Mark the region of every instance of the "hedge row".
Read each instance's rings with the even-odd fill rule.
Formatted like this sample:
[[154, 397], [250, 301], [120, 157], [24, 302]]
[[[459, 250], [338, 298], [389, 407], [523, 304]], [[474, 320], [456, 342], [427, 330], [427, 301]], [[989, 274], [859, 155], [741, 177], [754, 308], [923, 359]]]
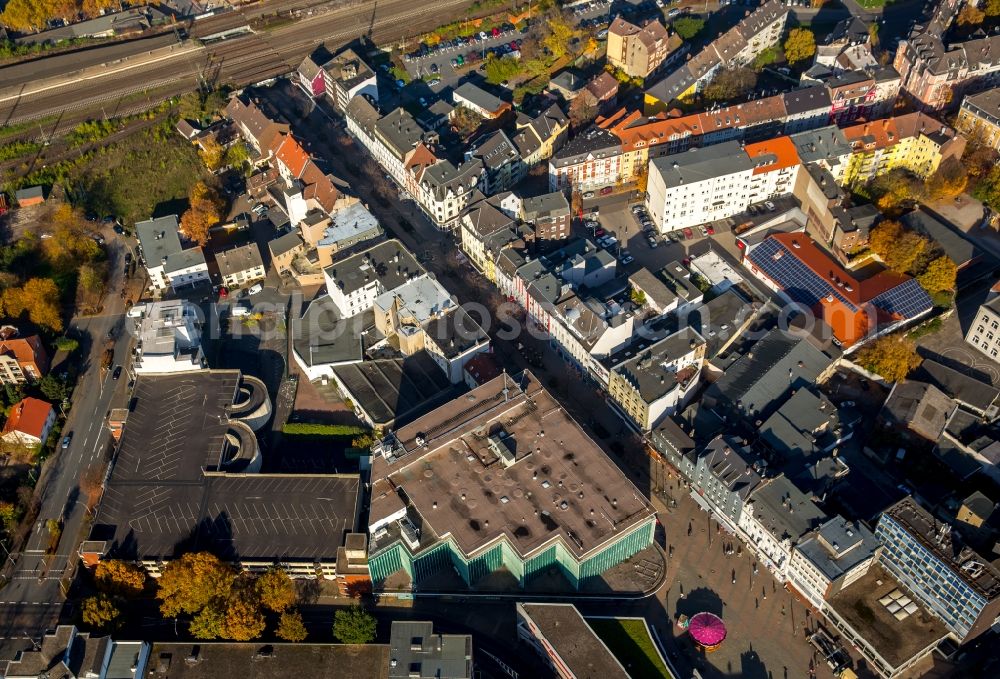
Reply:
[[303, 423], [286, 423], [283, 427], [283, 433], [293, 435], [347, 436], [353, 436], [368, 433], [368, 429], [364, 427], [353, 425], [325, 424]]

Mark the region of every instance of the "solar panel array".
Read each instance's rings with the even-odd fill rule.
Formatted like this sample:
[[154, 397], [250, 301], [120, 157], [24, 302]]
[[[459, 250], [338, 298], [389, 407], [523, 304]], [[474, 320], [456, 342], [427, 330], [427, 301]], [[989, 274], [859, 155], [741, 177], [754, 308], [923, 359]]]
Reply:
[[748, 256], [753, 265], [778, 284], [788, 296], [797, 302], [811, 308], [817, 304], [819, 300], [832, 294], [854, 312], [856, 306], [839, 293], [832, 284], [817, 274], [789, 251], [779, 240], [768, 238], [755, 248]]
[[931, 309], [933, 303], [928, 294], [915, 279], [909, 279], [899, 285], [875, 297], [872, 302], [877, 308], [906, 319], [913, 318]]

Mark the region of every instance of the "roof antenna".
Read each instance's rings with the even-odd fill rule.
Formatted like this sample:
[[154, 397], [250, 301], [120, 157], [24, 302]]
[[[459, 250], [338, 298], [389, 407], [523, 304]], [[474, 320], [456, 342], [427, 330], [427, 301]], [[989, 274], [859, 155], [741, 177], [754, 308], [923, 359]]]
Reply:
[[502, 370], [503, 378], [503, 382], [504, 384], [502, 392], [504, 396], [504, 400], [505, 404], [508, 400], [508, 396], [507, 377], [505, 366]]

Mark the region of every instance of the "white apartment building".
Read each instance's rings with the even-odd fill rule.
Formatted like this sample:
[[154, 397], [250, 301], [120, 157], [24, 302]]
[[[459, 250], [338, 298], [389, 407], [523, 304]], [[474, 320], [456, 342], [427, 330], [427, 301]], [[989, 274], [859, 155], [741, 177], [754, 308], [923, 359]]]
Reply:
[[994, 360], [1000, 361], [1000, 295], [991, 292], [992, 297], [980, 306], [974, 321], [971, 325], [965, 339], [969, 344], [985, 355]]
[[138, 340], [133, 367], [136, 374], [153, 373], [168, 373], [192, 371], [207, 369], [207, 365], [201, 344], [201, 323], [198, 307], [184, 300], [170, 300], [149, 303], [144, 306], [138, 330]]
[[788, 564], [791, 558], [792, 548], [802, 536], [821, 525], [827, 517], [794, 483], [782, 475], [765, 481], [751, 493], [739, 518], [738, 525], [748, 544], [767, 568], [772, 571], [779, 581], [785, 581]]
[[328, 293], [342, 318], [347, 318], [371, 309], [379, 296], [400, 287], [408, 282], [425, 274], [425, 270], [397, 239], [380, 243], [367, 250], [337, 262], [324, 269], [324, 277]]
[[182, 247], [178, 230], [179, 226], [176, 214], [135, 223], [135, 228], [141, 251], [142, 258], [153, 287], [158, 290], [177, 289], [209, 281], [208, 267], [202, 249], [198, 247]]
[[654, 222], [662, 232], [686, 228], [726, 218], [744, 211], [751, 205], [791, 192], [800, 164], [794, 145], [788, 137], [779, 137], [767, 141], [743, 146], [734, 140], [707, 147], [697, 148], [651, 160], [647, 189], [646, 204]]
[[861, 524], [849, 522], [840, 515], [829, 520], [812, 533], [806, 536], [793, 548], [787, 571], [788, 583], [818, 610], [823, 610], [827, 599], [865, 575], [878, 556], [880, 544], [871, 531]]

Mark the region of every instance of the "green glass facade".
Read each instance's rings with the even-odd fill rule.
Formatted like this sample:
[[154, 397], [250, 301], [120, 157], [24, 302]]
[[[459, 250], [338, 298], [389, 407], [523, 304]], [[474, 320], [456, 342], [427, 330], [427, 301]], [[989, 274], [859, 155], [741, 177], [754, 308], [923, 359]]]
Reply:
[[494, 546], [469, 561], [450, 538], [414, 556], [398, 541], [369, 557], [369, 567], [372, 579], [378, 588], [391, 574], [404, 569], [414, 584], [418, 584], [425, 578], [453, 567], [470, 587], [489, 574], [503, 567], [514, 576], [522, 587], [533, 578], [555, 565], [575, 588], [588, 579], [600, 575], [653, 543], [655, 519], [651, 516], [647, 521], [610, 543], [597, 553], [581, 562], [559, 541], [527, 560], [522, 560], [503, 537]]

